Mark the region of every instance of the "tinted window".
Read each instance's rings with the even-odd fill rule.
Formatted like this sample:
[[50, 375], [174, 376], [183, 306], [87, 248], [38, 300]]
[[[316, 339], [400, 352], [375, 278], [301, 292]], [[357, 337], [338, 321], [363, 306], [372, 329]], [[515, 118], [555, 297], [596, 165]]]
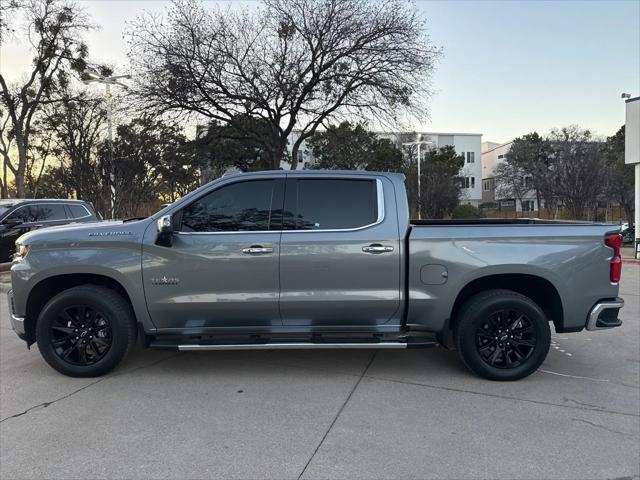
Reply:
[[374, 223], [377, 219], [377, 189], [375, 180], [317, 179], [298, 179], [297, 187], [295, 229], [302, 230], [346, 229], [360, 227]]
[[67, 204], [67, 208], [70, 210], [72, 218], [80, 218], [88, 216], [89, 214], [86, 209], [82, 205], [74, 204]]
[[18, 220], [22, 222], [27, 222], [31, 221], [32, 215], [30, 211], [30, 207], [26, 206], [15, 209], [11, 214], [7, 216], [6, 220]]
[[260, 180], [237, 183], [225, 186], [212, 192], [185, 208], [182, 214], [182, 230], [188, 232], [217, 232], [269, 230], [270, 226], [274, 229], [279, 229], [271, 217], [271, 210], [274, 194], [275, 181], [269, 180]]
[[31, 205], [30, 208], [34, 213], [34, 221], [49, 221], [64, 220], [67, 218], [63, 204], [39, 204], [37, 205]]

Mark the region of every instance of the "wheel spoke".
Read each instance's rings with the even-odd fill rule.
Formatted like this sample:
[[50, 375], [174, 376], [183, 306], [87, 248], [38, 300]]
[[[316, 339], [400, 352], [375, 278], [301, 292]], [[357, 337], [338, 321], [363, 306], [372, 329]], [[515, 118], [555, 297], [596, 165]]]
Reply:
[[69, 356], [77, 347], [79, 343], [79, 341], [76, 341], [66, 350], [61, 354], [63, 360], [66, 360]]
[[490, 339], [493, 340], [495, 336], [495, 332], [493, 332], [489, 330], [484, 329], [480, 329], [477, 333], [478, 336], [485, 337]]
[[92, 353], [91, 352], [92, 357], [98, 358], [100, 357], [100, 353], [93, 339], [89, 341], [88, 346], [91, 349]]
[[76, 319], [73, 316], [68, 313], [67, 309], [66, 309], [61, 312], [60, 316], [64, 321], [67, 326], [70, 323], [74, 325], [78, 323]]
[[515, 355], [518, 362], [519, 362], [525, 358], [518, 350], [517, 347], [518, 346], [512, 345], [512, 350]]
[[73, 334], [54, 340], [53, 343], [54, 347], [59, 347], [63, 345], [69, 341], [72, 340], [73, 336]]
[[488, 359], [491, 364], [494, 365], [501, 351], [499, 348], [496, 348], [492, 355]]
[[60, 325], [54, 325], [56, 324], [52, 325], [52, 329], [55, 330], [63, 332], [69, 335], [73, 334], [74, 330], [74, 328]]
[[514, 338], [510, 341], [514, 344], [518, 346], [535, 347], [535, 341], [531, 341], [524, 339]]
[[87, 358], [86, 354], [87, 352], [86, 345], [84, 344], [79, 344], [78, 347], [79, 358], [79, 362], [82, 364], [86, 364], [87, 362]]
[[97, 337], [95, 337], [91, 340], [94, 342], [98, 345], [104, 347], [110, 346], [109, 345], [109, 343], [102, 339]]
[[491, 326], [496, 330], [501, 329], [501, 317], [502, 311], [495, 313], [489, 317], [490, 326]]
[[530, 325], [526, 325], [520, 328], [517, 328], [512, 330], [514, 334], [518, 334], [531, 333], [533, 330], [533, 325], [529, 324]]
[[496, 343], [495, 339], [492, 339], [491, 341], [480, 347], [479, 348], [479, 352], [485, 352], [492, 346], [496, 344]]
[[523, 314], [519, 315], [516, 315], [516, 319], [510, 324], [509, 328], [512, 330], [514, 330], [519, 323], [523, 320], [524, 316]]
[[507, 367], [511, 367], [513, 364], [514, 363], [511, 359], [509, 355], [509, 352], [506, 347], [504, 350], [504, 355]]

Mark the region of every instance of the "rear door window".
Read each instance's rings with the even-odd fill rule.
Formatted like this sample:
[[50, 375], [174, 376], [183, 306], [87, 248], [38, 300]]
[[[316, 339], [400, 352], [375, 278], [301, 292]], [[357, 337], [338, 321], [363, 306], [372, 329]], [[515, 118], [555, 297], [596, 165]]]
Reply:
[[29, 207], [32, 212], [34, 218], [32, 221], [36, 222], [43, 221], [51, 221], [66, 220], [67, 216], [64, 208], [64, 204], [55, 204], [51, 203], [49, 204], [40, 204], [32, 205]]
[[67, 204], [67, 208], [69, 209], [71, 216], [71, 218], [75, 218], [74, 219], [86, 217], [90, 215], [89, 213], [84, 206], [77, 204]]
[[362, 227], [376, 223], [378, 216], [377, 193], [377, 184], [375, 180], [317, 178], [319, 179], [292, 179], [287, 186], [285, 213], [285, 229], [294, 230], [323, 230], [350, 229]]

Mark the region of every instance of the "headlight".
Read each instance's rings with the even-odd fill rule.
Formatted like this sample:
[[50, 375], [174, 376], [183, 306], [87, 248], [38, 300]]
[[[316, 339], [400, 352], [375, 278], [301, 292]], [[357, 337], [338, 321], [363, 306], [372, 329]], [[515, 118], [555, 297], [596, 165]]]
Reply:
[[29, 251], [29, 247], [27, 245], [21, 244], [17, 244], [17, 249], [16, 258], [24, 258], [28, 255]]

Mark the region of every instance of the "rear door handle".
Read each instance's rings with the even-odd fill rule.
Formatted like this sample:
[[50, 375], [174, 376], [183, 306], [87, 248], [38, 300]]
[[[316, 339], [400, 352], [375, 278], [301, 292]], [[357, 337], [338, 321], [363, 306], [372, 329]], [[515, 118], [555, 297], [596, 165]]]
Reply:
[[372, 245], [362, 247], [362, 251], [366, 253], [377, 254], [394, 251], [394, 247], [392, 246], [387, 246], [379, 244], [370, 244]]
[[269, 247], [263, 247], [259, 245], [251, 245], [253, 246], [247, 248], [243, 248], [242, 251], [245, 254], [256, 255], [273, 253], [273, 248]]

